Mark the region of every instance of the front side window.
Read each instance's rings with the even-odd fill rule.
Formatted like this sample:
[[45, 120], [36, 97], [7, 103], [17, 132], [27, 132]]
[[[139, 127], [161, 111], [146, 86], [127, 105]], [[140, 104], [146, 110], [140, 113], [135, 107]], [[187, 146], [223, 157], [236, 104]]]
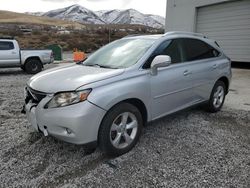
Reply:
[[0, 42], [0, 50], [10, 50], [14, 49], [14, 46], [12, 42], [7, 42], [4, 41]]
[[182, 61], [181, 52], [180, 47], [181, 49], [180, 42], [178, 39], [173, 39], [175, 40], [167, 40], [161, 43], [153, 53], [148, 60], [144, 66], [144, 68], [150, 68], [150, 66], [154, 58], [159, 55], [167, 55], [171, 57], [171, 60], [172, 64], [177, 63], [183, 62]]
[[184, 46], [185, 46], [184, 50], [185, 58], [184, 56], [184, 61], [192, 61], [199, 60], [216, 57], [219, 55], [219, 52], [212, 47], [206, 43], [200, 40], [196, 39], [182, 39]]

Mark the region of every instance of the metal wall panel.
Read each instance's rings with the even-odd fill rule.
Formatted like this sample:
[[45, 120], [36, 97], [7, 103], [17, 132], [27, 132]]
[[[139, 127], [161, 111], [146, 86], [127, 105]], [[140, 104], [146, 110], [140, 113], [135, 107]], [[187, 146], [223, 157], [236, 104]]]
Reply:
[[196, 32], [203, 33], [210, 38], [217, 40], [220, 45], [226, 54], [234, 61], [250, 62], [250, 0], [237, 0], [239, 1], [226, 2], [218, 4], [202, 7], [197, 8]]

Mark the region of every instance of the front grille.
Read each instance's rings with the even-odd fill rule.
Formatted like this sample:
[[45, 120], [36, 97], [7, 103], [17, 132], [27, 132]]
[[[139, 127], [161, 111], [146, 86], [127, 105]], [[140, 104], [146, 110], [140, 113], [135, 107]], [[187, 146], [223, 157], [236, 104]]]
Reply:
[[33, 103], [39, 103], [42, 99], [46, 97], [47, 94], [46, 93], [34, 90], [32, 88], [28, 87], [27, 88], [27, 95], [25, 101], [27, 104], [31, 99]]

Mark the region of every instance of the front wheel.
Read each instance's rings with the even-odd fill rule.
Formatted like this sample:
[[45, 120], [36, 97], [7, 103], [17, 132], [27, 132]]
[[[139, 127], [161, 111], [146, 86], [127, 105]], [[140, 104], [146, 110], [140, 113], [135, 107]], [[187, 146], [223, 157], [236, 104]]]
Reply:
[[118, 156], [128, 152], [135, 146], [140, 136], [143, 124], [142, 116], [139, 110], [134, 106], [130, 104], [126, 103], [121, 103], [114, 107], [108, 112], [104, 118], [100, 127], [98, 140], [100, 148], [105, 153], [110, 156]]
[[225, 87], [226, 89], [224, 82], [221, 81], [217, 81], [214, 86], [214, 87], [210, 96], [210, 99], [208, 103], [208, 110], [213, 113], [220, 111], [224, 103], [225, 98], [226, 94], [226, 90]]

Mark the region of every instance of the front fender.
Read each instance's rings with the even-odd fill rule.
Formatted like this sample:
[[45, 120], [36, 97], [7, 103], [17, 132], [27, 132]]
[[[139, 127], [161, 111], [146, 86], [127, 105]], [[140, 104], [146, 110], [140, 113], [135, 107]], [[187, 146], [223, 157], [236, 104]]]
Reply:
[[129, 99], [137, 99], [141, 100], [144, 104], [147, 110], [148, 116], [148, 120], [152, 119], [151, 118], [151, 94], [149, 76], [145, 75], [141, 76], [122, 80], [102, 86], [93, 89], [91, 93], [88, 98], [89, 102], [90, 102], [98, 106], [107, 111], [120, 102]]

